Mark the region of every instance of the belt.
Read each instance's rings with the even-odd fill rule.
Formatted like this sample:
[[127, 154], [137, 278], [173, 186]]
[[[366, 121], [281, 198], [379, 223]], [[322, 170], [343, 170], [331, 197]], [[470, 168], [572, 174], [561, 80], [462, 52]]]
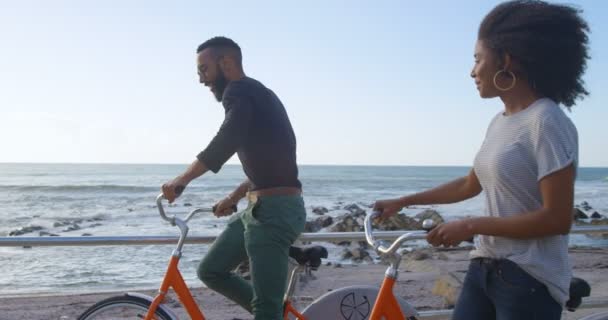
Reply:
[[301, 195], [302, 193], [301, 189], [296, 187], [274, 187], [276, 188], [258, 189], [260, 190], [251, 191], [247, 192], [246, 196], [249, 201], [255, 202], [258, 197], [270, 196], [283, 195]]

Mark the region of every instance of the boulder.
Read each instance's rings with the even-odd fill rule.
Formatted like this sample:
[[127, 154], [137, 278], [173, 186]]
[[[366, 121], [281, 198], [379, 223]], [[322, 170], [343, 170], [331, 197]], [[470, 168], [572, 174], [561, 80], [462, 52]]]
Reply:
[[421, 223], [417, 220], [403, 214], [396, 214], [388, 218], [377, 221], [376, 226], [379, 230], [416, 230], [421, 228]]
[[331, 227], [330, 231], [335, 232], [359, 232], [364, 230], [363, 225], [358, 222], [356, 217], [353, 216], [356, 214], [348, 214], [341, 217], [342, 219]]
[[321, 206], [316, 206], [318, 207], [313, 207], [312, 212], [315, 214], [320, 215], [324, 215], [324, 214], [329, 212], [330, 211], [326, 208]]
[[316, 232], [323, 228], [330, 226], [333, 222], [333, 218], [330, 216], [321, 216], [311, 221], [307, 221], [305, 225], [305, 232]]
[[573, 209], [573, 218], [574, 220], [587, 219], [589, 218], [583, 211], [576, 207], [574, 208]]
[[438, 296], [443, 297], [445, 303], [444, 307], [448, 308], [452, 308], [456, 303], [459, 295], [461, 291], [464, 279], [465, 274], [456, 272], [448, 272], [441, 275], [436, 281], [432, 290], [432, 293]]
[[44, 229], [42, 226], [32, 225], [33, 226], [24, 227], [14, 230], [9, 233], [9, 236], [17, 236], [37, 231]]
[[424, 220], [429, 219], [433, 220], [435, 226], [446, 221], [444, 219], [436, 210], [431, 209], [427, 209], [417, 214], [415, 217], [419, 222], [421, 224]]
[[366, 211], [361, 208], [356, 204], [349, 204], [342, 209], [347, 210], [349, 211], [356, 216], [365, 216]]

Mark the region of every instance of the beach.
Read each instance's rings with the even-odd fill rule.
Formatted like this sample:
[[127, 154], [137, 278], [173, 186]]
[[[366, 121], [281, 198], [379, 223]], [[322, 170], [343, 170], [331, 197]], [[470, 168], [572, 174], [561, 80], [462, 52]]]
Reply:
[[[160, 184], [168, 177], [174, 176], [183, 167], [175, 165], [5, 165], [0, 165], [0, 237], [69, 237], [158, 235], [177, 236], [177, 229], [160, 219], [154, 202]], [[0, 247], [0, 320], [27, 319], [35, 320], [74, 319], [97, 301], [128, 291], [154, 295], [166, 268], [166, 262], [175, 246], [169, 245], [139, 245], [133, 246]], [[362, 220], [375, 200], [416, 192], [436, 185], [467, 173], [467, 167], [397, 167], [303, 166], [301, 172], [308, 217], [305, 232], [362, 232]], [[452, 280], [461, 281], [467, 268], [470, 242], [457, 249], [430, 249], [425, 241], [409, 243], [404, 248], [412, 251], [402, 261], [399, 281], [395, 287], [395, 293], [409, 302], [419, 311], [448, 309], [452, 307], [456, 291], [446, 293], [436, 288], [451, 288]], [[299, 281], [295, 297], [300, 310], [321, 295], [341, 287], [360, 284], [379, 286], [386, 268], [371, 249], [354, 241], [349, 243], [321, 242], [329, 249], [329, 257], [321, 268]], [[592, 284], [592, 299], [608, 300], [608, 240], [607, 234], [592, 236], [572, 233], [569, 243], [574, 275], [585, 279]], [[608, 168], [584, 168], [577, 177], [574, 218], [577, 226], [606, 225], [608, 221]], [[186, 244], [180, 266], [182, 274], [208, 319], [252, 318], [246, 311], [221, 296], [203, 288], [195, 270], [208, 248], [208, 244]], [[168, 213], [183, 216], [194, 208], [210, 206], [229, 192], [244, 178], [239, 166], [226, 166], [221, 175], [211, 176], [203, 183], [194, 183], [175, 204], [166, 208]], [[381, 230], [411, 230], [419, 228], [422, 219], [430, 218], [449, 221], [483, 214], [483, 197], [477, 197], [464, 202], [449, 205], [406, 208], [394, 219], [375, 226]], [[224, 229], [227, 219], [201, 214], [190, 221], [190, 236], [215, 236]], [[565, 314], [565, 319], [576, 319], [592, 310], [587, 309]], [[178, 303], [173, 300], [168, 304], [183, 319], [187, 319]]]
[[[449, 273], [461, 279], [467, 269], [469, 248], [463, 247], [456, 249], [426, 248], [404, 255], [400, 270], [399, 280], [394, 289], [396, 295], [405, 299], [419, 311], [437, 310], [451, 308], [445, 297], [437, 293], [438, 282]], [[26, 319], [33, 320], [66, 320], [77, 319], [77, 316], [94, 303], [102, 299], [119, 294], [119, 292], [87, 293], [82, 294], [5, 297], [0, 299], [0, 320]], [[309, 276], [303, 275], [295, 292], [296, 305], [300, 310], [322, 294], [344, 286], [360, 284], [378, 286], [387, 266], [380, 263], [341, 265], [333, 263], [329, 265], [323, 265]], [[574, 276], [583, 278], [591, 284], [592, 290], [590, 300], [597, 301], [608, 300], [608, 248], [574, 247], [570, 249], [570, 257], [573, 267]], [[237, 305], [204, 287], [200, 286], [192, 288], [195, 299], [208, 319], [219, 320], [237, 318], [252, 319], [251, 315]], [[565, 312], [562, 319], [576, 319], [593, 312], [608, 311], [608, 307], [607, 308], [581, 309], [574, 313]], [[175, 297], [171, 296], [166, 303], [182, 319], [188, 319]], [[138, 292], [153, 296], [157, 290], [151, 288], [147, 290], [138, 290]]]

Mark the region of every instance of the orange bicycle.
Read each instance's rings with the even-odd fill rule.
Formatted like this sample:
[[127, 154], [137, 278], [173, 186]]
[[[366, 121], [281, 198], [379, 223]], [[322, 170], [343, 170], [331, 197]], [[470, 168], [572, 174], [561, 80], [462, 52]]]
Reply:
[[[427, 230], [406, 231], [388, 247], [381, 242], [374, 239], [371, 221], [380, 214], [375, 212], [366, 216], [364, 224], [366, 240], [378, 253], [390, 262], [380, 287], [357, 285], [340, 288], [327, 293], [318, 298], [300, 312], [293, 306], [292, 299], [299, 276], [306, 269], [316, 269], [321, 265], [321, 258], [327, 258], [327, 251], [322, 245], [305, 248], [291, 247], [290, 252], [290, 263], [295, 266], [291, 273], [284, 301], [284, 320], [413, 320], [421, 318], [450, 315], [451, 310], [429, 311], [417, 312], [415, 308], [403, 299], [394, 295], [393, 288], [398, 276], [398, 268], [403, 256], [398, 250], [402, 243], [407, 241], [425, 239]], [[176, 248], [172, 254], [166, 274], [162, 282], [158, 295], [154, 297], [136, 293], [128, 293], [102, 300], [85, 311], [78, 319], [83, 320], [153, 319], [158, 320], [178, 320], [177, 316], [163, 302], [170, 287], [174, 290], [192, 320], [204, 320], [205, 318], [193, 298], [178, 269], [178, 264], [182, 254], [182, 248], [188, 232], [187, 222], [197, 213], [214, 211], [211, 209], [194, 209], [183, 220], [174, 216], [166, 217], [162, 202], [164, 198], [161, 193], [156, 200], [161, 217], [180, 229], [180, 237]], [[567, 305], [570, 311], [574, 311], [581, 303], [581, 298], [589, 295], [590, 288], [588, 284], [579, 278], [571, 285], [571, 298]], [[583, 318], [591, 320], [608, 319], [608, 313], [600, 313]], [[433, 220], [424, 220], [423, 229], [430, 230], [433, 226]]]
[[386, 271], [384, 279], [380, 287], [359, 285], [350, 286], [334, 290], [321, 296], [304, 309], [301, 317], [296, 317], [297, 320], [334, 320], [338, 319], [351, 320], [405, 320], [412, 320], [417, 319], [418, 313], [413, 306], [403, 299], [394, 295], [393, 288], [398, 276], [398, 268], [403, 256], [397, 251], [403, 242], [415, 240], [425, 239], [427, 233], [433, 226], [433, 220], [424, 220], [423, 225], [423, 230], [407, 231], [387, 247], [380, 241], [375, 240], [372, 232], [371, 221], [380, 215], [377, 211], [366, 216], [364, 224], [366, 240], [378, 253], [391, 263]]
[[[158, 295], [154, 298], [149, 296], [137, 293], [128, 293], [118, 296], [108, 298], [97, 303], [85, 311], [78, 319], [83, 320], [108, 320], [127, 319], [166, 320], [178, 320], [177, 316], [163, 303], [170, 287], [173, 289], [192, 320], [205, 320], [204, 315], [193, 298], [178, 268], [179, 261], [182, 255], [182, 248], [189, 230], [187, 223], [195, 214], [203, 212], [213, 212], [213, 209], [195, 209], [188, 214], [184, 220], [175, 216], [167, 217], [162, 202], [166, 198], [161, 194], [156, 199], [157, 207], [162, 218], [180, 229], [180, 237], [176, 247], [171, 256], [165, 276], [161, 284]], [[322, 245], [305, 248], [291, 247], [290, 252], [291, 262], [297, 264], [291, 274], [288, 290], [285, 301], [285, 314], [291, 313], [297, 316], [302, 317], [295, 309], [290, 302], [299, 273], [308, 268], [315, 270], [321, 263], [321, 258], [327, 258], [327, 251]]]

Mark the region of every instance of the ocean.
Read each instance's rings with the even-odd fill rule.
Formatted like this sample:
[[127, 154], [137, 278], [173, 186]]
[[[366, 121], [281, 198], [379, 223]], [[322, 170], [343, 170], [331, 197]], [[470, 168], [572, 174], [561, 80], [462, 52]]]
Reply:
[[[4, 237], [21, 228], [34, 226], [40, 228], [22, 236], [37, 236], [41, 234], [54, 234], [60, 236], [78, 236], [179, 235], [176, 228], [161, 220], [155, 207], [155, 198], [159, 193], [160, 185], [183, 171], [187, 165], [117, 164], [0, 164], [0, 237]], [[147, 288], [157, 288], [165, 271], [167, 260], [175, 246], [169, 245], [150, 245], [144, 246], [66, 247], [0, 247], [0, 296], [32, 294], [55, 294]], [[376, 200], [421, 191], [467, 174], [470, 167], [379, 166], [332, 166], [302, 165], [300, 171], [309, 218], [315, 217], [311, 212], [313, 207], [322, 206], [330, 209], [329, 215], [341, 215], [345, 205], [356, 204], [364, 208]], [[208, 174], [192, 183], [173, 207], [168, 209], [170, 213], [183, 214], [196, 207], [209, 207], [235, 188], [244, 178], [241, 167], [236, 165], [227, 165], [217, 174]], [[601, 214], [608, 216], [608, 168], [579, 168], [576, 184], [575, 204], [585, 201]], [[449, 220], [483, 214], [483, 198], [479, 196], [461, 203], [431, 207]], [[195, 270], [208, 245], [200, 245], [185, 245], [181, 266], [182, 274], [189, 285], [200, 286]], [[223, 228], [228, 218], [216, 218], [210, 215], [199, 215], [190, 222], [190, 235], [217, 235]], [[608, 246], [608, 241], [589, 238], [583, 235], [572, 235], [570, 244]], [[403, 210], [407, 214], [415, 214], [425, 207]], [[339, 260], [335, 247], [329, 260]]]

